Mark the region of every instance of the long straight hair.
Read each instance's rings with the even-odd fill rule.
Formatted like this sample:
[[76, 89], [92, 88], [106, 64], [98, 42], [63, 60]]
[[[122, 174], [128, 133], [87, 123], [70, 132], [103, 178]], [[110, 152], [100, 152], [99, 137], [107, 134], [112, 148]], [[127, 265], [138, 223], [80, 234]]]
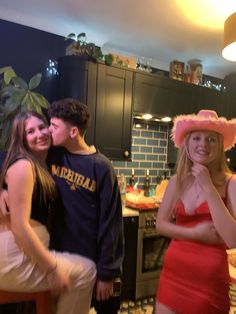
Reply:
[[53, 179], [48, 171], [45, 167], [41, 165], [39, 161], [30, 150], [27, 144], [25, 128], [26, 122], [29, 118], [34, 117], [38, 118], [42, 121], [47, 125], [46, 119], [41, 115], [36, 112], [28, 111], [26, 112], [21, 112], [16, 115], [13, 120], [11, 128], [11, 133], [8, 148], [7, 154], [3, 165], [0, 177], [0, 189], [4, 188], [4, 182], [6, 174], [8, 169], [16, 160], [21, 159], [27, 159], [31, 163], [34, 179], [34, 191], [38, 188], [41, 202], [42, 201], [45, 203], [54, 198], [56, 194], [56, 190], [55, 183]]

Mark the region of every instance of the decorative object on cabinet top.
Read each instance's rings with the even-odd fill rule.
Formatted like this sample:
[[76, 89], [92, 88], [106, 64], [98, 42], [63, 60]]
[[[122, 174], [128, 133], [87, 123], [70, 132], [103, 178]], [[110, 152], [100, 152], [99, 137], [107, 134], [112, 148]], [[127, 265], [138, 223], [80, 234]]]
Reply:
[[137, 64], [136, 58], [132, 58], [112, 53], [104, 54], [102, 52], [101, 48], [92, 43], [87, 42], [87, 38], [86, 33], [83, 32], [78, 34], [72, 33], [68, 34], [65, 38], [65, 40], [73, 40], [73, 42], [67, 46], [66, 50], [66, 54], [67, 56], [71, 55], [80, 56], [87, 56], [97, 61], [104, 61], [106, 65], [117, 65], [131, 68], [135, 69], [136, 67], [136, 62]]
[[169, 76], [170, 78], [182, 81], [184, 80], [184, 62], [181, 62], [177, 60], [174, 60], [170, 62], [170, 67]]
[[100, 47], [97, 46], [93, 43], [88, 43], [87, 40], [86, 33], [82, 32], [77, 35], [73, 33], [68, 34], [65, 38], [65, 40], [74, 40], [71, 44], [67, 46], [66, 51], [66, 55], [67, 55], [88, 56], [95, 59], [98, 59], [103, 57], [103, 55]]

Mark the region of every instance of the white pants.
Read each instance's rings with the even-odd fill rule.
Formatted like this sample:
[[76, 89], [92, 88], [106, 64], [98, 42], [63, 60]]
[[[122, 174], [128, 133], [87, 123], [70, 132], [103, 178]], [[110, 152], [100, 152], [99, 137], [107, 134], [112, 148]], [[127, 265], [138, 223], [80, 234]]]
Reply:
[[[5, 231], [0, 233], [0, 289], [8, 291], [25, 292], [32, 292], [49, 290], [49, 288], [46, 276], [40, 269], [29, 257], [25, 255], [22, 249], [16, 244], [14, 236], [11, 231]], [[88, 314], [89, 312], [93, 288], [96, 278], [96, 266], [94, 262], [89, 259], [76, 254], [62, 253], [51, 251], [50, 252], [56, 258], [58, 265], [62, 266], [71, 277], [72, 281], [72, 285], [69, 290], [59, 295], [56, 313], [59, 314]], [[38, 226], [33, 228], [34, 231], [38, 236], [44, 245], [48, 248], [49, 240], [49, 234], [44, 226]]]

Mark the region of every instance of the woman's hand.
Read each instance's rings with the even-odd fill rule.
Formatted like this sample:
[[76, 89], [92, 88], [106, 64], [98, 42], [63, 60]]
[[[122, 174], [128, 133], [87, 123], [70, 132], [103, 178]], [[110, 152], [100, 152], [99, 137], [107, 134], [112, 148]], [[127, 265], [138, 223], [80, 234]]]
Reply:
[[192, 174], [195, 178], [197, 183], [203, 192], [204, 191], [208, 191], [208, 190], [213, 188], [214, 186], [210, 176], [209, 170], [204, 165], [197, 163], [195, 163], [192, 167]]
[[55, 269], [52, 270], [48, 272], [47, 277], [48, 282], [50, 290], [55, 294], [58, 294], [64, 291], [69, 289], [70, 283], [70, 279], [68, 273], [67, 273], [57, 264]]
[[205, 222], [203, 223], [197, 224], [194, 228], [195, 235], [196, 237], [196, 241], [199, 242], [207, 244], [219, 244], [223, 243], [223, 241], [217, 232], [212, 222]]

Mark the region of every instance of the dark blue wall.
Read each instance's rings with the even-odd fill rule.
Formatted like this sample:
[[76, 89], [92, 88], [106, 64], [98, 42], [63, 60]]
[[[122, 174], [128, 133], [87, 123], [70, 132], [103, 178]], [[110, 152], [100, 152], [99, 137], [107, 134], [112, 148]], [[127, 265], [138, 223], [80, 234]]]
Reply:
[[39, 72], [43, 74], [42, 82], [37, 90], [45, 96], [51, 102], [55, 97], [55, 79], [50, 78], [47, 74], [46, 69], [49, 59], [56, 60], [60, 57], [65, 55], [66, 47], [69, 43], [64, 41], [64, 37], [56, 35], [29, 27], [23, 26], [22, 25], [6, 21], [0, 19], [0, 36], [1, 40], [0, 49], [0, 67], [8, 66], [12, 66], [18, 75], [27, 81], [35, 74]]

